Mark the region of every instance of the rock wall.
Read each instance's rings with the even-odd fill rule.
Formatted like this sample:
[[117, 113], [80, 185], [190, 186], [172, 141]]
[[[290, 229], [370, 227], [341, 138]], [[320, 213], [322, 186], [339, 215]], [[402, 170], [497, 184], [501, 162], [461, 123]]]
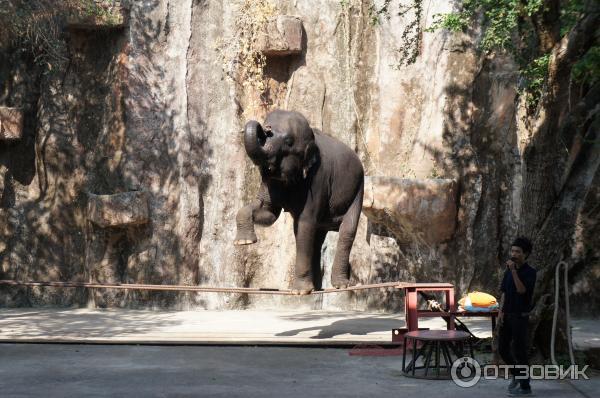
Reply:
[[[244, 152], [240, 132], [247, 119], [262, 120], [268, 109], [283, 108], [302, 112], [314, 127], [345, 142], [359, 154], [368, 175], [418, 179], [445, 178], [457, 181], [456, 231], [449, 240], [431, 243], [401, 239], [362, 215], [351, 258], [353, 280], [362, 283], [397, 280], [455, 282], [460, 292], [477, 288], [494, 292], [502, 269], [496, 264], [505, 256], [514, 228], [519, 190], [519, 140], [515, 114], [516, 76], [513, 63], [507, 59], [489, 59], [476, 51], [478, 31], [463, 35], [425, 31], [435, 14], [451, 11], [453, 1], [392, 1], [387, 13], [376, 13], [385, 2], [361, 0], [317, 2], [311, 0], [273, 1], [276, 15], [292, 15], [302, 19], [304, 40], [302, 53], [266, 58], [267, 91], [262, 96], [235, 79], [240, 64], [224, 61], [218, 49], [220, 42], [237, 40], [240, 1], [184, 0], [122, 1], [130, 14], [125, 28], [104, 31], [68, 30], [66, 42], [69, 58], [47, 75], [36, 73], [33, 62], [4, 45], [0, 76], [4, 79], [1, 105], [22, 107], [25, 115], [23, 138], [17, 142], [0, 142], [0, 266], [3, 279], [50, 280], [287, 288], [293, 275], [294, 247], [291, 217], [285, 212], [271, 228], [258, 228], [258, 244], [240, 248], [233, 246], [236, 211], [255, 196], [259, 183], [258, 173]], [[392, 290], [305, 297], [98, 291], [0, 287], [1, 305], [70, 305], [229, 309], [234, 308], [401, 309], [402, 297]], [[86, 211], [90, 197], [137, 191], [147, 192], [149, 222], [131, 226], [105, 227], [89, 222]], [[329, 233], [323, 251], [324, 286], [328, 287], [337, 234]]]

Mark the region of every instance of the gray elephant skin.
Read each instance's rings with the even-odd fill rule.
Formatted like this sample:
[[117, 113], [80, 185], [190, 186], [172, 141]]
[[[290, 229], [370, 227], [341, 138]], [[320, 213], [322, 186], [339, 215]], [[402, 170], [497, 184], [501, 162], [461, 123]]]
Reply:
[[308, 294], [313, 290], [321, 290], [322, 274], [320, 264], [321, 248], [328, 231], [340, 231], [332, 271], [331, 284], [336, 288], [343, 288], [349, 285], [350, 268], [349, 257], [356, 232], [362, 205], [364, 186], [364, 171], [360, 160], [353, 150], [338, 140], [311, 128], [305, 117], [297, 112], [276, 110], [269, 113], [263, 125], [251, 119], [244, 127], [244, 146], [249, 157], [259, 168], [262, 182], [258, 198], [238, 211], [236, 219], [237, 227], [236, 246], [257, 243], [254, 224], [268, 226], [274, 223], [283, 209], [292, 215], [294, 222], [294, 232], [296, 244], [295, 272], [291, 289], [295, 294]]

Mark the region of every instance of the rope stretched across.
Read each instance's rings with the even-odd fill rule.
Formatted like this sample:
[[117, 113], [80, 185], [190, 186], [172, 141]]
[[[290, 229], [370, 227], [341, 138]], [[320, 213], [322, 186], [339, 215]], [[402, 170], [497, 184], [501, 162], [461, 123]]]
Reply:
[[[0, 285], [15, 286], [30, 286], [68, 288], [102, 288], [128, 290], [178, 291], [199, 292], [233, 293], [256, 294], [289, 295], [295, 295], [292, 290], [284, 289], [258, 288], [234, 287], [216, 287], [173, 285], [133, 284], [108, 284], [77, 282], [35, 282], [33, 281], [23, 282], [12, 280], [0, 280]], [[384, 283], [358, 285], [340, 289], [330, 288], [311, 292], [311, 294], [319, 294], [382, 288], [403, 288], [413, 283], [395, 282], [386, 282]]]

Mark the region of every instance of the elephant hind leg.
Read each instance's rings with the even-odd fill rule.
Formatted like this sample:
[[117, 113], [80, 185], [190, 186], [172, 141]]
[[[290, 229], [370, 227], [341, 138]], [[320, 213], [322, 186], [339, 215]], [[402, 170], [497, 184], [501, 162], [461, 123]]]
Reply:
[[327, 234], [327, 230], [317, 230], [315, 237], [312, 262], [311, 262], [313, 285], [315, 290], [322, 290], [322, 283], [323, 271], [321, 265], [321, 250]]
[[344, 216], [341, 224], [339, 228], [339, 235], [332, 270], [331, 281], [333, 288], [344, 288], [349, 286], [350, 266], [349, 259], [350, 253], [356, 234], [359, 219], [362, 208], [363, 196], [363, 188], [362, 185], [352, 204]]

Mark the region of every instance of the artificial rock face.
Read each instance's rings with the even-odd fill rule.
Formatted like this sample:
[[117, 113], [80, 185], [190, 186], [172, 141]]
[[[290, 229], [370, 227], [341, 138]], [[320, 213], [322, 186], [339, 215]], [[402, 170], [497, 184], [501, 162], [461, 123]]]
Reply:
[[405, 179], [390, 177], [367, 177], [365, 183], [365, 194], [363, 204], [363, 212], [371, 222], [383, 225], [395, 235], [400, 241], [409, 242], [415, 239], [429, 243], [437, 243], [449, 240], [453, 235], [455, 228], [457, 209], [457, 186], [456, 181], [447, 179]]
[[259, 38], [258, 48], [260, 48], [262, 53], [268, 56], [282, 56], [302, 53], [302, 47], [303, 31], [301, 19], [297, 17], [284, 15], [280, 15], [270, 19], [263, 33]]
[[23, 114], [21, 110], [17, 108], [4, 107], [0, 107], [0, 140], [18, 140], [22, 137], [23, 123]]
[[148, 206], [148, 196], [147, 192], [141, 191], [133, 191], [109, 195], [98, 195], [90, 194], [88, 202], [88, 219], [95, 224], [101, 227], [125, 227], [135, 225], [145, 224], [149, 221]]

